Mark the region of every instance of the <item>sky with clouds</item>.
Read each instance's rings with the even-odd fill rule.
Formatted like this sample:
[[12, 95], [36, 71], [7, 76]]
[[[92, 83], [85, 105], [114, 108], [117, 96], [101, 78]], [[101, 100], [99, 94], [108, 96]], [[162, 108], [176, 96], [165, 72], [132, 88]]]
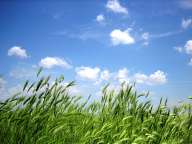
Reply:
[[167, 97], [173, 105], [182, 100], [186, 100], [188, 96], [192, 95], [192, 0], [151, 0], [147, 1], [143, 0], [85, 0], [81, 1], [69, 0], [64, 1], [60, 0], [56, 1], [36, 1], [12, 0], [10, 1], [0, 1], [0, 20], [0, 75], [0, 99], [4, 99], [20, 88], [26, 79], [34, 79], [38, 67], [44, 67], [44, 74], [50, 74], [54, 77], [64, 74], [67, 83], [68, 81], [75, 80], [77, 85], [70, 91], [75, 93], [84, 95], [85, 97], [91, 94], [97, 99], [100, 94], [100, 90], [103, 85], [110, 83], [112, 88], [118, 88], [122, 82], [129, 83], [136, 82], [136, 86], [139, 91], [149, 90], [154, 101], [162, 97]]

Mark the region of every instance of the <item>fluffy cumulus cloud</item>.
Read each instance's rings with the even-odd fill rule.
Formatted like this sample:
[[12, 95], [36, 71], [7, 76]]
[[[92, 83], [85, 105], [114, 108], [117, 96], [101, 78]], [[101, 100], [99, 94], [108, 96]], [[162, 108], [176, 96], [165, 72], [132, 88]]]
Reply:
[[192, 40], [188, 40], [185, 45], [184, 47], [185, 49], [187, 54], [192, 54]]
[[[175, 47], [175, 50], [179, 52], [180, 53], [184, 52], [189, 55], [192, 55], [192, 40], [188, 40], [183, 47]], [[192, 65], [192, 60], [191, 58], [188, 64], [191, 65]]]
[[138, 83], [143, 84], [154, 85], [165, 84], [167, 81], [166, 75], [163, 71], [159, 70], [157, 70], [157, 71], [149, 75], [138, 73], [135, 74], [133, 79]]
[[131, 36], [129, 30], [122, 31], [119, 29], [114, 29], [110, 34], [111, 39], [112, 43], [114, 46], [122, 44], [125, 45], [129, 45], [135, 43], [135, 39]]
[[108, 0], [107, 5], [106, 3], [106, 8], [110, 10], [110, 11], [114, 11], [112, 12], [116, 13], [128, 14], [128, 11], [125, 7], [121, 6], [120, 2], [117, 0]]
[[21, 58], [27, 58], [28, 56], [26, 50], [18, 46], [15, 46], [11, 48], [8, 50], [8, 56], [15, 56]]
[[40, 65], [41, 67], [49, 69], [55, 67], [69, 68], [73, 67], [63, 59], [58, 57], [46, 57], [42, 59], [41, 59], [39, 63], [39, 67]]
[[148, 80], [148, 76], [144, 74], [140, 73], [137, 73], [134, 75], [134, 79], [137, 83], [142, 84], [147, 82]]
[[96, 21], [100, 23], [105, 21], [105, 18], [103, 14], [99, 14], [98, 16], [97, 14]]
[[192, 19], [182, 19], [182, 23], [181, 24], [182, 28], [186, 29], [190, 27], [192, 27]]
[[[125, 86], [128, 84], [132, 84], [133, 82], [137, 82], [137, 84], [143, 84], [151, 86], [156, 85], [161, 85], [166, 83], [167, 81], [166, 75], [163, 71], [159, 70], [149, 75], [144, 74], [140, 73], [135, 73], [137, 74], [130, 75], [128, 70], [126, 69], [128, 68], [123, 68], [121, 69], [120, 69], [116, 72], [112, 73], [111, 77], [110, 78], [114, 79], [113, 80], [109, 87], [108, 86], [108, 90], [115, 90], [115, 92], [117, 92], [121, 89], [121, 85], [119, 85], [123, 83], [127, 84]], [[97, 93], [100, 94], [101, 96], [101, 93]]]
[[124, 69], [119, 69], [117, 73], [117, 76], [116, 77], [120, 83], [126, 82], [127, 84], [129, 82], [128, 73], [128, 72], [127, 68], [122, 68]]
[[80, 66], [82, 67], [77, 67], [76, 70], [76, 74], [77, 78], [80, 78], [82, 80], [86, 80], [91, 81], [96, 85], [101, 84], [102, 82], [110, 80], [110, 77], [111, 79], [113, 74], [108, 70], [106, 69], [103, 70], [98, 67], [90, 67]]
[[100, 78], [103, 80], [109, 80], [111, 76], [111, 75], [109, 71], [110, 70], [105, 70], [101, 72]]
[[152, 84], [163, 84], [167, 82], [166, 75], [163, 71], [159, 70], [155, 72], [149, 76], [149, 83]]
[[112, 78], [112, 73], [109, 72], [111, 71], [104, 69], [106, 70], [100, 71], [98, 79], [95, 83], [95, 84], [99, 84], [103, 82], [103, 81], [107, 81], [110, 80], [111, 76]]
[[76, 70], [77, 77], [81, 78], [81, 79], [94, 81], [98, 80], [99, 75], [100, 71], [100, 68], [96, 67], [92, 68], [93, 67], [88, 67], [80, 66], [82, 67], [77, 67]]
[[[98, 67], [80, 66], [82, 67], [78, 67], [75, 69], [76, 73], [76, 78], [80, 80], [84, 80], [89, 81], [93, 84], [96, 85], [105, 84], [103, 83], [109, 82], [114, 85], [114, 84], [118, 86], [123, 83], [127, 84], [135, 82], [138, 84], [151, 85], [149, 86], [155, 85], [159, 85], [166, 84], [168, 80], [167, 79], [167, 74], [161, 70], [158, 70], [153, 73], [149, 74], [141, 73], [130, 73], [128, 69], [126, 67], [118, 69], [119, 70], [115, 71], [112, 72], [107, 69], [103, 69]], [[192, 59], [191, 62], [192, 64]]]
[[91, 81], [94, 82], [92, 83], [97, 85], [102, 83], [105, 82], [109, 81], [114, 84], [120, 84], [124, 82], [127, 84], [131, 82], [137, 82], [138, 84], [155, 85], [159, 85], [164, 84], [167, 82], [167, 78], [165, 73], [163, 71], [159, 70], [158, 70], [153, 73], [148, 75], [141, 73], [129, 74], [129, 72], [127, 68], [122, 68], [114, 72], [111, 72], [108, 70], [107, 69], [103, 70], [98, 67], [87, 67], [81, 66], [83, 67], [77, 67], [76, 70], [76, 75], [78, 79]]

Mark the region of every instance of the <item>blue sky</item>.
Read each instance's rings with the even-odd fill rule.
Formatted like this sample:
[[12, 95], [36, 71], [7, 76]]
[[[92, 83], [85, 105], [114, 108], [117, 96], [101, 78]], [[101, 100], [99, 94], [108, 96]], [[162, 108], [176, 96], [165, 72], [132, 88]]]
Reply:
[[0, 80], [1, 86], [0, 91], [2, 99], [19, 89], [23, 83], [25, 79], [34, 79], [34, 73], [39, 66], [44, 67], [44, 73], [56, 76], [64, 74], [67, 81], [76, 80], [77, 85], [72, 91], [86, 96], [92, 93], [97, 98], [99, 98], [100, 87], [109, 82], [112, 88], [117, 88], [121, 82], [131, 83], [136, 80], [137, 87], [140, 91], [147, 90], [151, 91], [151, 96], [154, 101], [163, 96], [168, 98], [171, 104], [175, 104], [181, 100], [186, 100], [188, 96], [192, 95], [192, 4], [192, 0], [148, 0], [147, 2], [143, 0], [88, 0], [78, 1], [74, 0], [56, 1], [35, 1], [13, 0], [11, 1], [1, 1], [0, 4], [0, 56], [1, 60], [0, 65], [0, 73], [3, 77]]

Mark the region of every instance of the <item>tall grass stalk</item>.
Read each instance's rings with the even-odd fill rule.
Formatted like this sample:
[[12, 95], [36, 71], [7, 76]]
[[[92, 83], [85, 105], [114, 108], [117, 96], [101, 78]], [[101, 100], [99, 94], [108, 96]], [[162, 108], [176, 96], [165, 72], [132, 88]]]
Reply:
[[72, 82], [65, 86], [62, 84], [64, 79], [62, 76], [56, 80], [52, 85], [50, 82], [50, 76], [40, 78], [42, 69], [37, 72], [37, 81], [33, 83], [26, 81], [21, 92], [16, 94], [12, 97], [0, 103], [0, 144], [51, 144], [55, 143], [62, 144], [74, 144], [78, 143], [91, 144], [168, 144], [192, 144], [192, 104], [184, 104], [173, 109], [168, 108], [167, 104], [167, 100], [161, 100], [158, 106], [153, 106], [150, 100], [144, 101], [140, 101], [139, 98], [148, 95], [139, 95], [133, 90], [133, 86], [122, 85], [121, 91], [117, 92], [113, 90], [109, 90], [107, 85], [103, 90], [103, 93], [101, 99], [97, 101], [91, 102], [89, 100], [84, 100], [78, 96], [69, 95], [69, 88], [73, 86], [75, 82]]

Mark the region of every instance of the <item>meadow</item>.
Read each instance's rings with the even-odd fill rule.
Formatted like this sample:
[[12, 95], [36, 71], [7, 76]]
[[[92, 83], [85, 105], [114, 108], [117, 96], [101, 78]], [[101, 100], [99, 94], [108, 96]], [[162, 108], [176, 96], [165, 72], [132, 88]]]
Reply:
[[[170, 109], [167, 105], [167, 100], [160, 99], [158, 106], [154, 106], [148, 98], [148, 94], [138, 94], [134, 88], [134, 86], [122, 84], [121, 91], [109, 90], [107, 84], [102, 91], [102, 96], [100, 100], [90, 101], [91, 97], [86, 100], [80, 96], [74, 96], [69, 93], [69, 88], [73, 86], [76, 83], [73, 81], [63, 86], [64, 77], [62, 76], [56, 79], [54, 83], [50, 82], [50, 76], [45, 76], [41, 75], [41, 69], [37, 73], [37, 80], [34, 82], [26, 81], [21, 92], [18, 93], [4, 101], [0, 101], [0, 143], [3, 144], [77, 144], [86, 144], [192, 144], [192, 106], [190, 102], [181, 104]], [[142, 97], [145, 97], [146, 101], [141, 101]]]

